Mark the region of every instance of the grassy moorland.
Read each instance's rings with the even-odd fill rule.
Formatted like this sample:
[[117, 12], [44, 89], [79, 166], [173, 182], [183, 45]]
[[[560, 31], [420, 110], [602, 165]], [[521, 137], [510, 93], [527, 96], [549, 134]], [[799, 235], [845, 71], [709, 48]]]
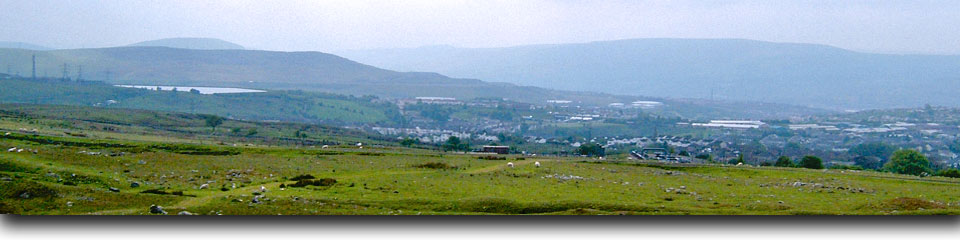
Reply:
[[110, 108], [124, 108], [191, 113], [211, 114], [239, 119], [330, 124], [353, 125], [374, 123], [388, 125], [400, 118], [396, 106], [382, 102], [374, 97], [359, 97], [292, 90], [288, 91], [270, 91], [258, 93], [212, 94], [198, 94], [186, 92], [164, 91], [116, 87], [102, 82], [90, 82], [80, 83], [55, 79], [30, 80], [22, 79], [4, 79], [0, 91], [0, 99], [7, 103], [53, 104], [63, 105], [88, 106], [98, 105]]
[[[920, 177], [863, 171], [688, 164], [678, 165], [613, 159], [602, 161], [585, 158], [564, 158], [507, 156], [502, 160], [485, 160], [473, 155], [444, 153], [426, 148], [402, 148], [392, 142], [348, 130], [320, 126], [226, 120], [214, 131], [199, 115], [131, 110], [27, 105], [1, 105], [0, 116], [0, 212], [31, 215], [57, 215], [61, 214], [130, 215], [150, 214], [150, 205], [160, 205], [169, 215], [184, 211], [201, 215], [222, 215], [409, 214], [742, 214], [754, 215], [841, 214], [960, 214], [960, 180], [940, 177]], [[353, 143], [364, 142], [363, 149]]]

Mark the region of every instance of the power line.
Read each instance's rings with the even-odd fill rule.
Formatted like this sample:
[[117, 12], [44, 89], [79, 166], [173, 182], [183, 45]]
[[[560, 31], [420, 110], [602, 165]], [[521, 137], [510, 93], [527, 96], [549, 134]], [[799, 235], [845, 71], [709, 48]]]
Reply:
[[63, 65], [62, 72], [62, 80], [69, 80], [68, 71], [68, 66], [65, 62]]
[[33, 80], [36, 80], [36, 55], [32, 55], [32, 75], [31, 75]]

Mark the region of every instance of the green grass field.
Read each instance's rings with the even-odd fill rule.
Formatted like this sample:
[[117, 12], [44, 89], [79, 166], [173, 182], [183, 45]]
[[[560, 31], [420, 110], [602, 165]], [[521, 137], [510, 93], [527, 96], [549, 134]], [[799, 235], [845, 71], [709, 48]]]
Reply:
[[[674, 165], [617, 159], [601, 161], [587, 158], [568, 158], [507, 156], [507, 160], [481, 160], [475, 155], [445, 153], [428, 149], [402, 148], [392, 142], [337, 128], [306, 127], [314, 130], [306, 140], [288, 137], [290, 130], [307, 126], [233, 121], [226, 121], [223, 127], [259, 128], [258, 137], [236, 136], [225, 130], [212, 133], [194, 115], [130, 110], [24, 105], [2, 105], [0, 118], [0, 212], [29, 215], [150, 215], [150, 205], [161, 205], [169, 215], [185, 211], [201, 215], [323, 215], [548, 214], [622, 214], [799, 215], [820, 214], [869, 215], [960, 214], [960, 178], [920, 177], [875, 172], [719, 165]], [[321, 147], [321, 139], [344, 139], [326, 148]], [[294, 180], [300, 175], [313, 175], [314, 180]], [[131, 116], [110, 118], [118, 112]], [[79, 108], [85, 114], [69, 114]], [[365, 142], [363, 149], [352, 143]], [[25, 150], [8, 152], [12, 148]]]

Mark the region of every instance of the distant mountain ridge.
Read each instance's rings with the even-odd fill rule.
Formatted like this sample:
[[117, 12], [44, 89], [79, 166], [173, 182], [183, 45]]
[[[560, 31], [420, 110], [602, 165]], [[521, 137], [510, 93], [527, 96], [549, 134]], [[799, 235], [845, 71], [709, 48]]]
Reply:
[[219, 39], [211, 38], [167, 38], [161, 39], [140, 42], [128, 45], [126, 46], [137, 47], [165, 47], [204, 50], [239, 50], [246, 49], [242, 46], [234, 43]]
[[31, 50], [53, 50], [53, 48], [48, 47], [29, 43], [21, 42], [4, 41], [0, 41], [0, 48], [26, 49]]
[[440, 74], [428, 72], [400, 72], [383, 69], [355, 62], [335, 55], [318, 52], [285, 52], [250, 50], [202, 50], [162, 47], [118, 47], [109, 48], [38, 51], [19, 49], [0, 49], [0, 63], [9, 63], [12, 72], [24, 74], [31, 72], [31, 56], [37, 55], [38, 76], [61, 77], [65, 65], [69, 77], [76, 78], [82, 70], [83, 79], [105, 81], [116, 84], [231, 87], [266, 89], [296, 89], [356, 95], [372, 95], [390, 98], [408, 98], [424, 96], [441, 97], [453, 97], [461, 99], [486, 98], [505, 98], [516, 101], [544, 104], [548, 100], [558, 99], [573, 100], [575, 104], [601, 106], [616, 102], [625, 103], [640, 100], [660, 101], [665, 103], [664, 115], [689, 117], [739, 117], [774, 118], [819, 112], [823, 110], [801, 108], [779, 105], [759, 105], [754, 109], [737, 109], [737, 106], [754, 106], [735, 104], [672, 100], [639, 96], [635, 94], [628, 96], [579, 91], [562, 91], [537, 87], [522, 86], [506, 83], [487, 82], [475, 79], [451, 78]]
[[405, 97], [432, 96], [466, 98], [516, 96], [521, 99], [534, 101], [577, 95], [596, 95], [607, 99], [609, 95], [560, 92], [538, 88], [516, 86], [511, 84], [483, 82], [479, 80], [450, 78], [436, 73], [418, 72], [396, 72], [358, 63], [335, 55], [318, 52], [284, 52], [249, 50], [202, 50], [162, 47], [117, 47], [108, 48], [37, 51], [18, 49], [0, 49], [0, 62], [9, 63], [15, 72], [30, 73], [32, 55], [37, 55], [38, 76], [60, 77], [65, 63], [70, 76], [76, 76], [81, 65], [84, 79], [104, 80], [120, 84], [141, 84], [242, 87], [254, 88], [315, 90], [338, 93], [360, 95], [375, 95], [387, 97]]
[[960, 65], [960, 56], [874, 54], [857, 52], [824, 45], [768, 42], [738, 39], [630, 39], [624, 40], [568, 44], [533, 45], [498, 48], [460, 48], [437, 46], [403, 49], [385, 49], [340, 51], [336, 54], [367, 64], [404, 71], [429, 71], [456, 77], [473, 78], [560, 89], [675, 98], [691, 98], [759, 101], [838, 109], [916, 107], [925, 104], [960, 106]]

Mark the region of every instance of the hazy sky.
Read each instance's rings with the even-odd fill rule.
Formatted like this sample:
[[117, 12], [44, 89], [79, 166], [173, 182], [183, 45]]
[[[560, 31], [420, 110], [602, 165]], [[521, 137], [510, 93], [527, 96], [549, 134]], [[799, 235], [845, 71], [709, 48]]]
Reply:
[[343, 49], [409, 47], [444, 44], [463, 47], [492, 47], [542, 43], [560, 43], [652, 37], [685, 38], [740, 38], [784, 42], [821, 43], [850, 49], [875, 52], [960, 54], [960, 1], [709, 1], [550, 1], [546, 0], [470, 1], [439, 0], [435, 1], [397, 0], [304, 1], [176, 0], [147, 1], [127, 0], [108, 1], [64, 0], [0, 0], [0, 41], [22, 41], [59, 48], [108, 47], [167, 37], [207, 37], [224, 39], [250, 48], [272, 50], [306, 50], [329, 51]]

